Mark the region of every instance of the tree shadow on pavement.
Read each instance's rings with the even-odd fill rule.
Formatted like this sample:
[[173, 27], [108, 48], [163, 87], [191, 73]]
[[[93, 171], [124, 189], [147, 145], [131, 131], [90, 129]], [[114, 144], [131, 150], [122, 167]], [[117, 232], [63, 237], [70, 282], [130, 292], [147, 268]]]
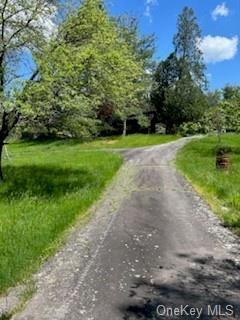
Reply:
[[[178, 254], [176, 258], [183, 259], [186, 267], [179, 271], [177, 266], [173, 269], [160, 266], [158, 274], [154, 279], [139, 279], [132, 283], [128, 298], [130, 303], [127, 305], [121, 305], [120, 309], [123, 315], [122, 320], [147, 319], [210, 319], [240, 319], [240, 267], [234, 260], [228, 259], [217, 259], [212, 256], [205, 256], [197, 257], [186, 254]], [[188, 305], [187, 309], [187, 314], [177, 315], [164, 312], [163, 306], [160, 308], [162, 315], [157, 314], [157, 309], [160, 305], [173, 308]], [[190, 308], [204, 308], [200, 317], [189, 314]], [[216, 314], [211, 314], [210, 310], [213, 310], [215, 306], [220, 306], [215, 310]], [[229, 310], [225, 310], [228, 305], [232, 306]], [[169, 274], [168, 278], [163, 275]], [[233, 310], [233, 315], [231, 315], [231, 310]]]

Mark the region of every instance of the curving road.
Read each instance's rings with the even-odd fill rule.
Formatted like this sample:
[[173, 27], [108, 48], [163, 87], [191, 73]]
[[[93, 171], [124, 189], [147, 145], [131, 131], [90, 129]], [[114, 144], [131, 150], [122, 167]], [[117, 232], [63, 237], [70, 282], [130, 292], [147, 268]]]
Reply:
[[84, 228], [77, 228], [69, 238], [64, 248], [42, 268], [35, 278], [39, 289], [22, 312], [14, 317], [15, 320], [111, 320], [154, 319], [240, 319], [240, 248], [239, 239], [226, 230], [185, 180], [176, 171], [173, 161], [177, 150], [189, 140], [183, 139], [165, 145], [121, 151], [126, 160], [124, 165], [103, 199], [94, 209], [94, 217]]

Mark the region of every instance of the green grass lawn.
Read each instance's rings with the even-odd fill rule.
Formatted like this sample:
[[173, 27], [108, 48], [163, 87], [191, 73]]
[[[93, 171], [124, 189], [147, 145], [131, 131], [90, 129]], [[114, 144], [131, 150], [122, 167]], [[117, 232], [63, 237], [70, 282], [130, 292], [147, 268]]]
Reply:
[[231, 157], [231, 167], [228, 173], [221, 172], [216, 170], [215, 161], [215, 150], [217, 143], [217, 137], [213, 136], [208, 137], [198, 140], [193, 141], [186, 145], [177, 155], [177, 166], [180, 170], [191, 182], [196, 189], [209, 203], [213, 209], [222, 219], [225, 225], [235, 229], [236, 232], [240, 233], [240, 135], [229, 134], [223, 136], [222, 143], [231, 147], [233, 151]]
[[111, 149], [130, 148], [134, 148], [162, 144], [177, 140], [181, 136], [173, 135], [147, 134], [132, 134], [125, 137], [119, 136], [115, 136], [102, 138], [98, 138], [92, 141], [86, 142], [81, 142], [78, 140], [66, 140], [46, 141], [40, 144], [36, 141], [24, 142], [25, 148], [23, 151], [23, 143], [15, 143], [15, 150], [19, 150], [19, 153], [25, 152], [29, 152], [38, 150], [41, 152], [47, 150], [53, 152], [61, 152], [61, 148], [60, 150], [55, 147], [60, 146], [64, 144], [69, 148], [76, 148], [76, 147], [80, 150], [88, 150]]
[[88, 148], [132, 148], [139, 147], [148, 146], [167, 143], [178, 139], [180, 137], [176, 135], [172, 135], [146, 134], [131, 134], [133, 135], [128, 135], [125, 137], [120, 136], [114, 137], [105, 138], [97, 139], [96, 140], [89, 143], [85, 143], [84, 142], [83, 147]]
[[0, 186], [0, 293], [22, 281], [38, 268], [41, 262], [48, 256], [55, 251], [65, 231], [79, 219], [85, 217], [87, 210], [100, 196], [103, 190], [121, 165], [122, 159], [118, 155], [99, 150], [107, 148], [137, 147], [164, 143], [175, 140], [177, 136], [147, 135], [132, 135], [124, 138], [120, 137], [101, 139], [87, 143], [80, 143], [76, 140], [37, 142], [19, 142], [8, 144], [7, 149], [11, 160], [4, 159], [4, 171], [6, 182]]
[[34, 144], [29, 149], [28, 144], [22, 143], [7, 146], [12, 161], [4, 160], [4, 170], [6, 181], [0, 188], [0, 292], [4, 292], [9, 287], [29, 276], [39, 265], [43, 259], [55, 250], [64, 231], [80, 217], [86, 215], [87, 210], [99, 197], [102, 191], [121, 165], [122, 161], [118, 155], [99, 151], [92, 151], [82, 152], [78, 145], [56, 144], [46, 146], [46, 144]]

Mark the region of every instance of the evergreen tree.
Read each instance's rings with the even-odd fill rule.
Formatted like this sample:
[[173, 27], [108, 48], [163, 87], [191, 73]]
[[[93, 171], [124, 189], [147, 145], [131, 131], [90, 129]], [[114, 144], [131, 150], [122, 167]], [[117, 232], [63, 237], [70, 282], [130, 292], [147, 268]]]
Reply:
[[159, 120], [166, 125], [166, 132], [170, 134], [173, 130], [173, 127], [175, 123], [176, 110], [173, 110], [174, 106], [167, 105], [166, 100], [168, 91], [172, 86], [173, 88], [179, 76], [179, 67], [177, 58], [175, 53], [171, 53], [167, 59], [163, 61], [161, 61], [156, 69], [154, 76], [154, 83], [151, 95], [151, 100], [155, 107], [159, 117]]
[[199, 87], [203, 89], [206, 85], [206, 78], [204, 73], [205, 67], [203, 60], [203, 55], [199, 47], [199, 42], [201, 38], [201, 31], [197, 21], [197, 19], [192, 8], [185, 7], [180, 15], [179, 15], [177, 23], [177, 32], [174, 37], [173, 42], [175, 50], [176, 55], [179, 61], [180, 71], [180, 78], [187, 77], [190, 73], [191, 77], [191, 80]]
[[165, 124], [167, 133], [175, 132], [180, 125], [184, 122], [195, 121], [199, 119], [203, 113], [207, 105], [207, 101], [204, 92], [206, 85], [206, 80], [204, 72], [205, 68], [201, 51], [199, 49], [199, 41], [201, 34], [194, 12], [191, 8], [186, 7], [179, 16], [177, 25], [178, 29], [173, 41], [175, 49], [174, 53], [170, 55], [167, 59], [159, 64], [155, 74], [155, 83], [152, 94], [152, 100], [158, 112], [160, 120]]

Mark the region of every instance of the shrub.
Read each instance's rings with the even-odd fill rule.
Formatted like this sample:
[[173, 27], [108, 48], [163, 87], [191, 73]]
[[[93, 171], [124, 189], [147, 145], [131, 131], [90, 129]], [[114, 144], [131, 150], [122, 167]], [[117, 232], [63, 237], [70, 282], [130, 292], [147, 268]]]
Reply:
[[186, 122], [188, 123], [183, 123], [180, 127], [180, 132], [183, 136], [187, 136], [196, 134], [203, 133], [203, 129], [201, 123], [199, 122], [193, 123], [195, 122]]
[[230, 146], [224, 145], [218, 145], [216, 148], [216, 155], [219, 156], [231, 153], [232, 152], [232, 148]]

